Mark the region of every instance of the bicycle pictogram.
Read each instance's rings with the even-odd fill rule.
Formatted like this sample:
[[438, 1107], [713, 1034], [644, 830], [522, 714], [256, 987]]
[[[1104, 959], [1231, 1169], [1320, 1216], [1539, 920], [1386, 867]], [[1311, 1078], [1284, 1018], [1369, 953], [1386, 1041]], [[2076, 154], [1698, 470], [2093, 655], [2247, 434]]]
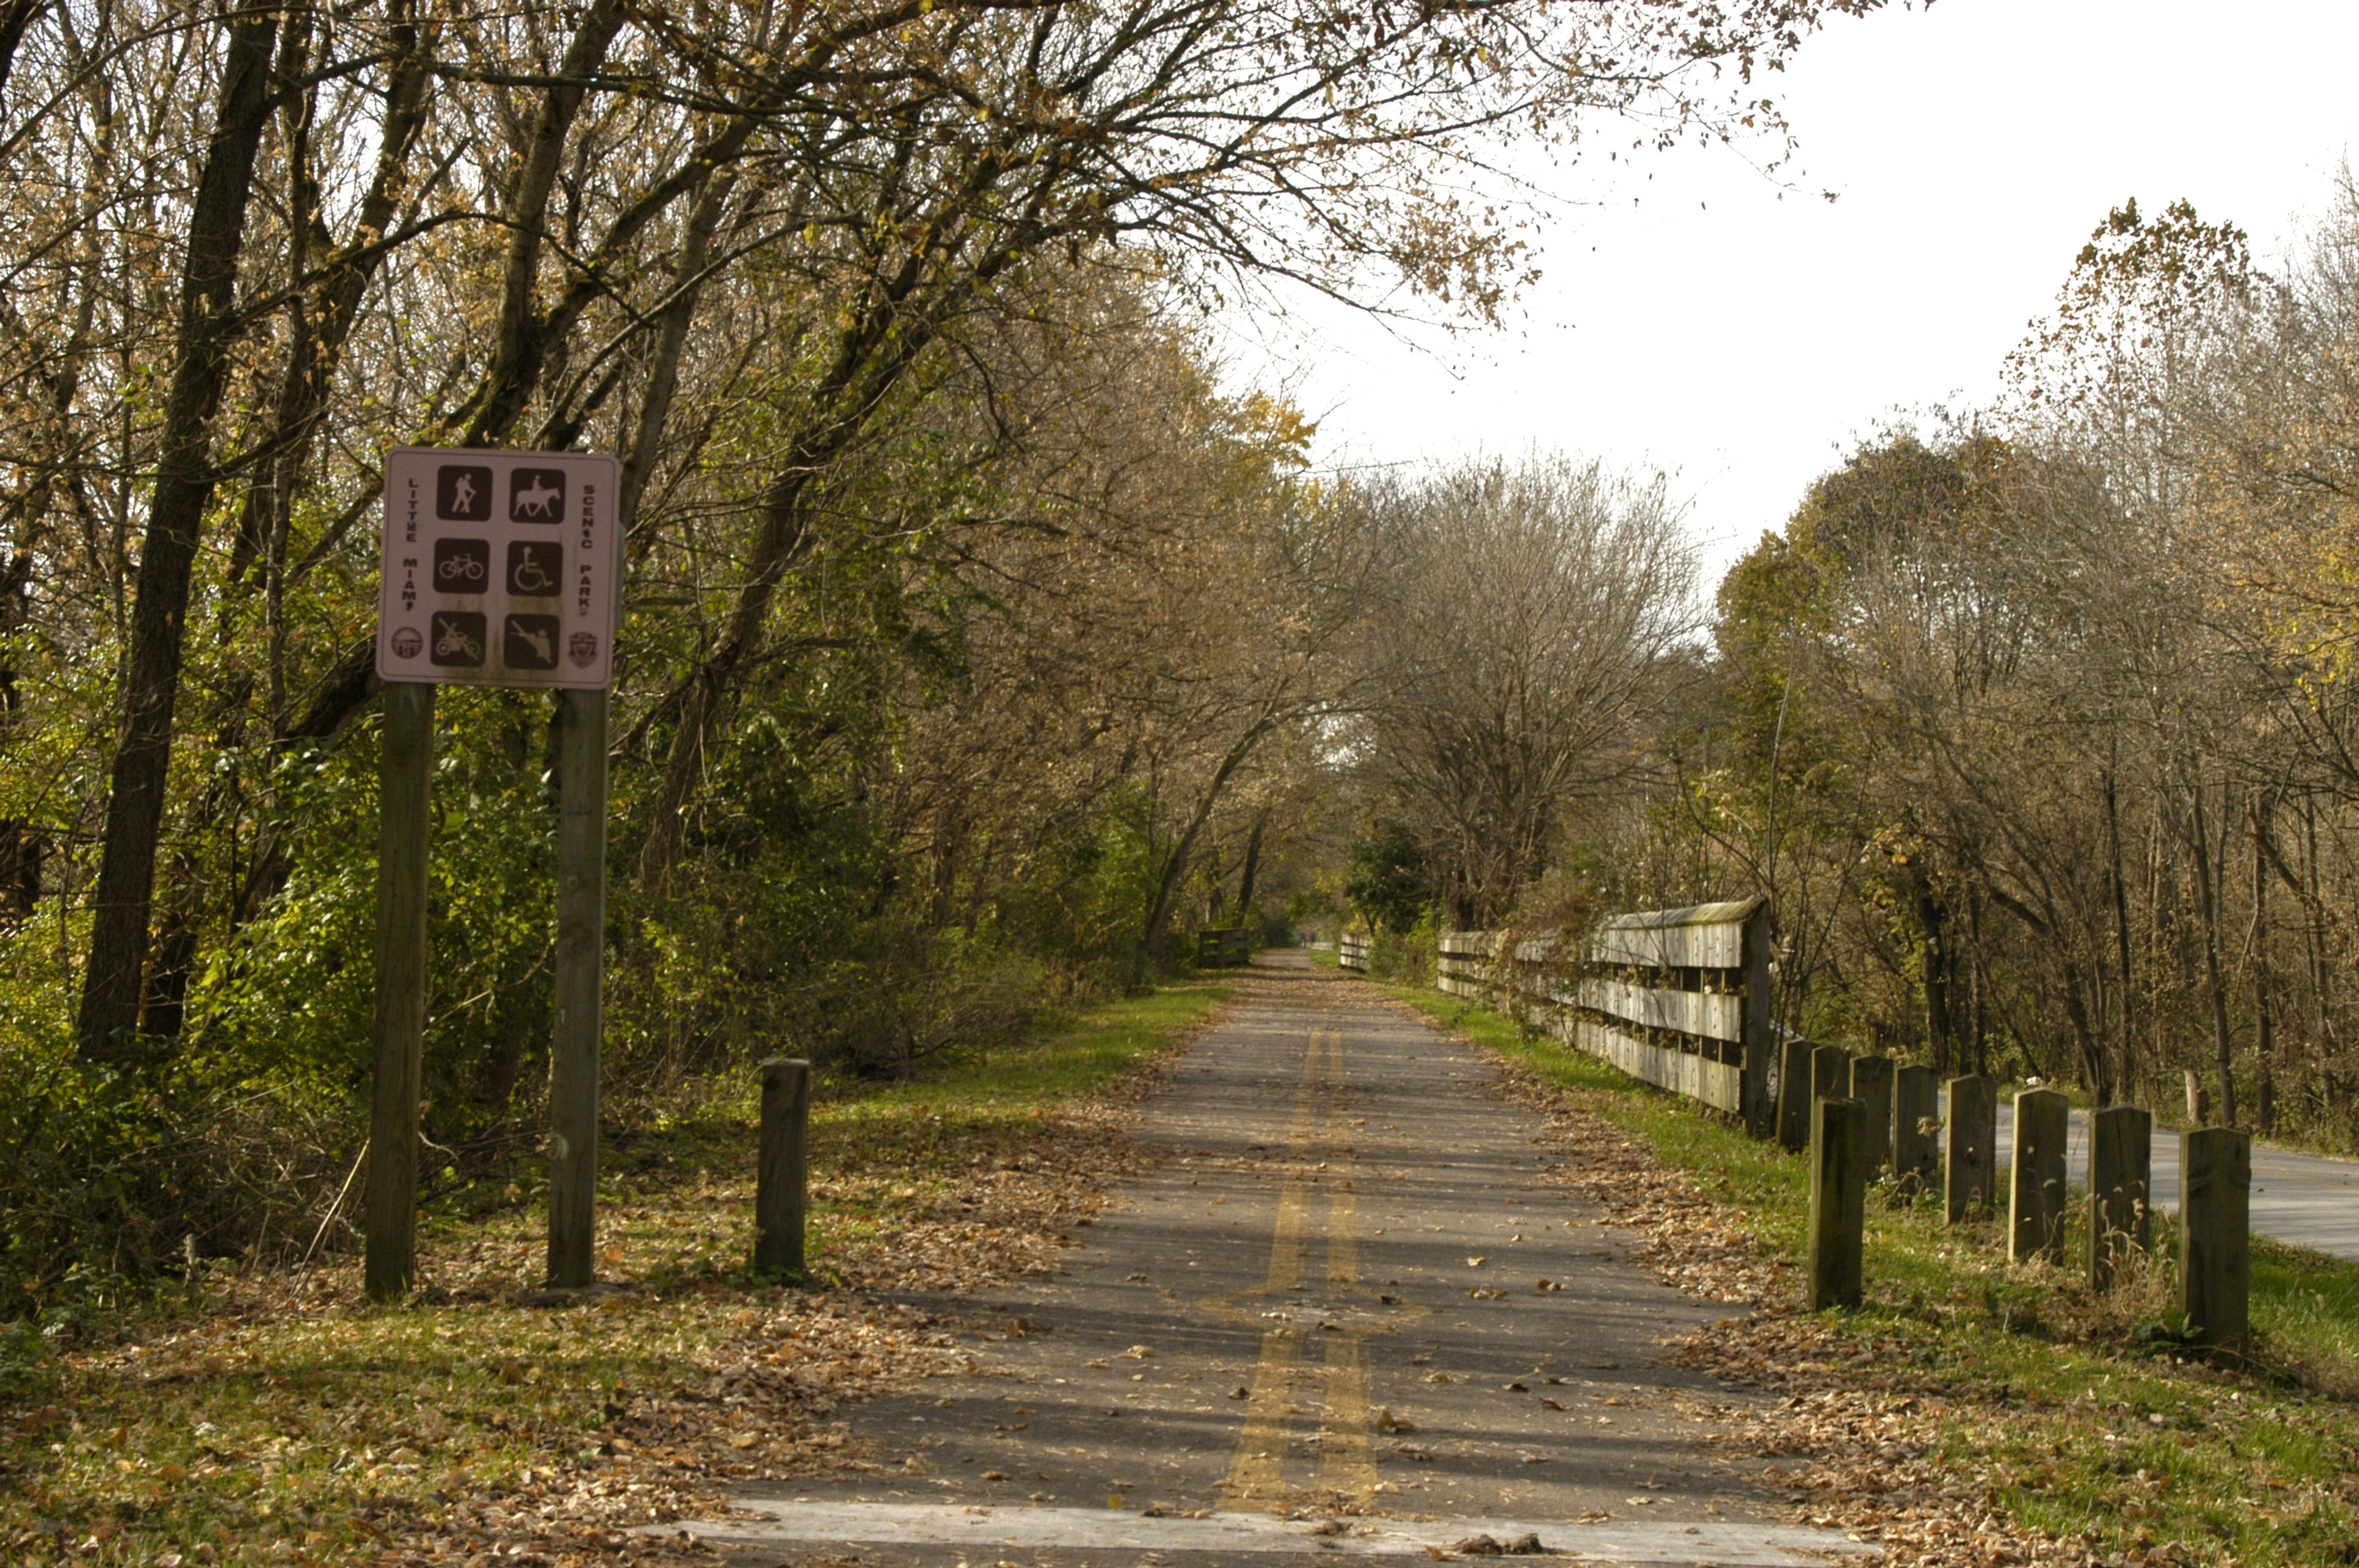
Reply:
[[445, 594], [468, 595], [484, 593], [489, 581], [490, 542], [482, 539], [444, 537], [433, 542], [433, 584], [437, 590]]

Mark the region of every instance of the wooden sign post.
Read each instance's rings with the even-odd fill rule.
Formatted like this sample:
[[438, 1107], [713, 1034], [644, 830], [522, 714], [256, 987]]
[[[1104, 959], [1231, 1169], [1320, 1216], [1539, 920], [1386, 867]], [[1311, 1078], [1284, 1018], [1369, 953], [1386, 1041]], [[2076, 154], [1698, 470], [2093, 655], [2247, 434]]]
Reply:
[[435, 687], [429, 684], [386, 684], [383, 692], [374, 1035], [374, 1096], [369, 1140], [370, 1164], [364, 1207], [366, 1236], [364, 1282], [369, 1298], [386, 1302], [405, 1296], [415, 1281], [415, 1199], [417, 1187], [422, 1037], [427, 1001], [427, 885]]
[[460, 684], [558, 689], [560, 787], [555, 1025], [552, 1047], [549, 1283], [584, 1286], [592, 1279], [603, 918], [607, 707], [620, 572], [616, 460], [593, 455], [404, 448], [385, 454], [386, 519], [375, 667], [384, 685], [373, 1115], [369, 1145], [365, 1285], [372, 1300], [397, 1301], [414, 1285], [422, 1043], [428, 1006], [427, 883], [435, 685]]

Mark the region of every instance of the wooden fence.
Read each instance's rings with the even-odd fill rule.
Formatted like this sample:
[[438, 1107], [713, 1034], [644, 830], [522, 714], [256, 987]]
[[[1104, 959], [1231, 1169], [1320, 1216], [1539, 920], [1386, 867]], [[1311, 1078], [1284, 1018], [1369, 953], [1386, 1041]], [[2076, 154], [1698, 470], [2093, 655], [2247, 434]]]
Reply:
[[1344, 931], [1338, 937], [1338, 967], [1343, 969], [1364, 973], [1368, 970], [1372, 938], [1366, 933]]
[[1749, 1129], [1765, 1137], [1774, 1129], [1775, 1105], [1771, 1077], [1770, 939], [1766, 903], [1754, 899], [1620, 915], [1606, 922], [1582, 946], [1562, 934], [1516, 937], [1506, 933], [1455, 932], [1440, 938], [1440, 989], [1475, 1000], [1610, 1063], [1638, 1078], [1743, 1117]]
[[1224, 928], [1207, 928], [1198, 934], [1197, 965], [1201, 968], [1239, 967], [1249, 964], [1251, 959], [1251, 933], [1249, 928], [1240, 926]]

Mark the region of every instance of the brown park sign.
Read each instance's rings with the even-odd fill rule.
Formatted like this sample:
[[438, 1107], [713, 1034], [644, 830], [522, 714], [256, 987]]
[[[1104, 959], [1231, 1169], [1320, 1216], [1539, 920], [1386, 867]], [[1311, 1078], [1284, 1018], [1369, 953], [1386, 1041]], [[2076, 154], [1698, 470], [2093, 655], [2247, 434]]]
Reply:
[[619, 468], [613, 457], [577, 453], [402, 448], [386, 453], [386, 514], [376, 669], [389, 682], [603, 689], [610, 683], [621, 543], [614, 516]]

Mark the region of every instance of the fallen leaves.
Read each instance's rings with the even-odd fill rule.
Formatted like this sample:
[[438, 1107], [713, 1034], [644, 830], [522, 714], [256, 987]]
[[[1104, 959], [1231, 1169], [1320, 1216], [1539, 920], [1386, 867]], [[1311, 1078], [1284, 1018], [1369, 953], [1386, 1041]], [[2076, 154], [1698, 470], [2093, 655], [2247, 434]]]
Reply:
[[[1874, 1388], [1875, 1362], [1858, 1363], [1855, 1349], [1820, 1319], [1801, 1314], [1784, 1271], [1723, 1205], [1666, 1164], [1647, 1147], [1523, 1065], [1495, 1056], [1503, 1072], [1502, 1093], [1545, 1116], [1549, 1141], [1576, 1160], [1552, 1169], [1552, 1177], [1605, 1210], [1605, 1223], [1636, 1231], [1645, 1238], [1631, 1260], [1686, 1294], [1756, 1308], [1751, 1315], [1723, 1318], [1710, 1329], [1670, 1342], [1673, 1363], [1709, 1371], [1736, 1388], [1792, 1390], [1796, 1397], [1768, 1409], [1701, 1402], [1699, 1411], [1723, 1426], [1718, 1445], [1736, 1454], [1786, 1456], [1792, 1464], [1764, 1477], [1788, 1488], [1793, 1521], [1837, 1530], [1883, 1547], [1885, 1568], [1945, 1568], [1960, 1563], [2090, 1564], [2098, 1561], [2085, 1541], [2060, 1539], [2020, 1526], [1997, 1509], [1989, 1485], [1959, 1486], [1936, 1459], [1944, 1411], [1938, 1403]], [[1581, 1514], [1582, 1522], [1599, 1522], [1612, 1516], [1597, 1509]], [[1633, 1495], [1628, 1507], [1652, 1507], [1656, 1499]]]
[[[1144, 1170], [1154, 1155], [1128, 1134], [1145, 1074], [1096, 1098], [1011, 1110], [862, 1104], [838, 1108], [815, 1143], [812, 1257], [828, 1280], [809, 1291], [745, 1283], [740, 1271], [751, 1221], [753, 1128], [722, 1123], [666, 1156], [660, 1138], [617, 1155], [615, 1191], [601, 1198], [603, 1258], [636, 1271], [587, 1297], [539, 1288], [544, 1245], [538, 1211], [521, 1205], [422, 1228], [420, 1301], [392, 1312], [361, 1306], [357, 1262], [220, 1281], [203, 1308], [76, 1361], [72, 1407], [46, 1407], [6, 1435], [10, 1487], [0, 1488], [0, 1545], [50, 1559], [95, 1537], [109, 1561], [229, 1564], [360, 1563], [440, 1568], [497, 1561], [539, 1568], [712, 1563], [689, 1533], [631, 1533], [718, 1511], [726, 1487], [767, 1476], [920, 1473], [923, 1462], [872, 1452], [842, 1415], [853, 1402], [978, 1365], [971, 1342], [1049, 1331], [1025, 1318], [968, 1325], [886, 1300], [886, 1292], [957, 1293], [1053, 1267], [1071, 1231], [1093, 1221], [1105, 1184]], [[16, 1461], [53, 1440], [59, 1450], [21, 1469]]]

